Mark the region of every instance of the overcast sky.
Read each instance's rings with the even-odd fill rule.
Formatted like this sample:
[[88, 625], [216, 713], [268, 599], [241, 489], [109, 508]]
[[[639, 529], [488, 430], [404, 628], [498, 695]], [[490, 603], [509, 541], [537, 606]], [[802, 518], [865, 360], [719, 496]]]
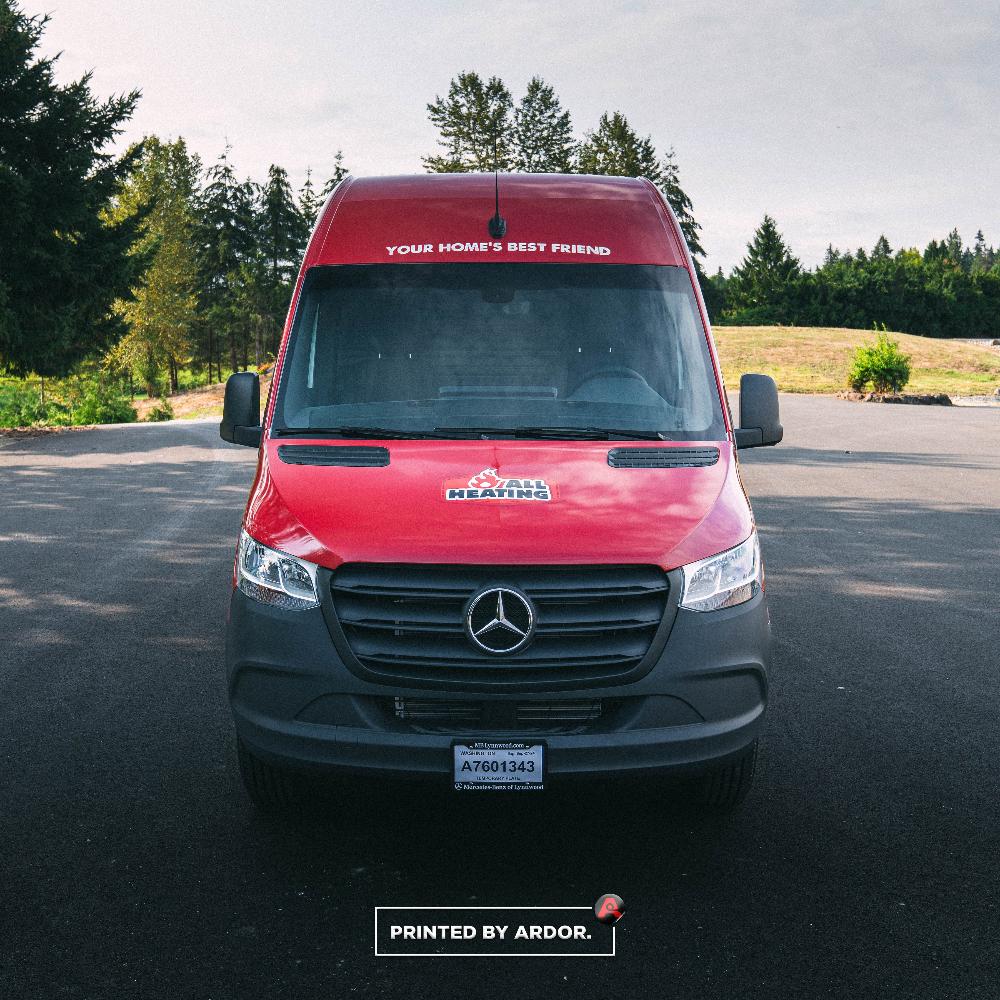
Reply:
[[555, 87], [581, 135], [606, 110], [620, 110], [660, 147], [675, 146], [683, 185], [693, 202], [711, 269], [738, 264], [747, 240], [765, 212], [771, 215], [806, 264], [818, 263], [828, 242], [843, 248], [870, 247], [884, 231], [893, 246], [923, 244], [957, 226], [968, 243], [980, 226], [991, 244], [1000, 243], [1000, 0], [972, 3], [748, 3], [533, 0], [344, 3], [300, 0], [256, 4], [231, 0], [20, 0], [28, 12], [51, 11], [46, 51], [63, 50], [59, 73], [64, 80], [92, 68], [99, 96], [139, 87], [144, 95], [126, 137], [181, 135], [208, 162], [230, 141], [238, 170], [261, 179], [271, 161], [284, 165], [298, 186], [308, 165], [324, 179], [339, 147], [354, 174], [420, 171], [420, 157], [437, 149], [424, 106], [462, 69], [500, 75], [518, 98], [535, 73]]

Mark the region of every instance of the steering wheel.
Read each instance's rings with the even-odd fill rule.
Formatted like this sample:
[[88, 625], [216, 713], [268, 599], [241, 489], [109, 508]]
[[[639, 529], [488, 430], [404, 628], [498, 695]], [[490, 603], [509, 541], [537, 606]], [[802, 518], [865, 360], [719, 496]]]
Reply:
[[646, 379], [638, 372], [630, 367], [620, 366], [611, 366], [590, 372], [577, 384], [569, 394], [570, 399], [584, 386], [588, 383], [610, 377], [625, 378], [640, 381], [643, 385], [648, 386]]

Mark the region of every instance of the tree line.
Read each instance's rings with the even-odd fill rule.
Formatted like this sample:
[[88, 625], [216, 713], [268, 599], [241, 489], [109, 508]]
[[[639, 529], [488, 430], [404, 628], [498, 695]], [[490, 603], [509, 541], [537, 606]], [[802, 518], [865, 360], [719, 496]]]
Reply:
[[293, 192], [286, 170], [274, 164], [260, 182], [237, 176], [227, 149], [207, 169], [181, 138], [169, 142], [151, 136], [116, 157], [110, 150], [140, 100], [138, 90], [102, 101], [93, 94], [90, 74], [64, 86], [55, 81], [55, 58], [37, 54], [49, 17], [26, 15], [14, 0], [0, 0], [0, 249], [0, 370], [13, 375], [62, 376], [97, 357], [107, 372], [136, 380], [150, 395], [177, 389], [180, 369], [194, 369], [215, 381], [227, 371], [262, 363], [276, 351], [293, 278], [323, 200], [348, 171], [338, 151], [331, 176], [319, 187], [309, 172], [299, 192]]
[[726, 276], [721, 269], [702, 283], [712, 322], [740, 325], [788, 325], [886, 329], [935, 337], [1000, 337], [1000, 251], [987, 244], [981, 229], [970, 247], [954, 228], [943, 240], [931, 240], [922, 252], [913, 248], [893, 249], [885, 235], [880, 236], [870, 251], [841, 252], [829, 245], [822, 263], [814, 269], [804, 269], [780, 233], [774, 219], [766, 215], [747, 247], [746, 257]]
[[[178, 390], [182, 371], [216, 382], [232, 371], [264, 363], [275, 354], [297, 269], [321, 205], [348, 170], [338, 151], [329, 176], [314, 184], [311, 171], [297, 192], [283, 167], [273, 163], [263, 179], [239, 177], [227, 149], [207, 167], [180, 137], [170, 141], [151, 136], [117, 156], [110, 151], [141, 97], [136, 91], [102, 101], [92, 93], [90, 75], [66, 85], [55, 82], [54, 59], [37, 54], [48, 17], [26, 15], [14, 0], [0, 0], [0, 285], [0, 373], [57, 376], [97, 362], [103, 371], [138, 385], [151, 395]], [[725, 322], [853, 326], [878, 326], [939, 336], [998, 335], [1000, 263], [980, 235], [971, 249], [954, 233], [922, 252], [891, 249], [883, 236], [870, 252], [840, 253], [831, 249], [820, 268], [803, 269], [768, 216], [749, 245], [746, 258], [728, 275], [702, 273], [701, 229], [681, 183], [675, 152], [642, 135], [620, 110], [606, 112], [580, 135], [551, 85], [535, 76], [517, 100], [501, 79], [463, 71], [426, 108], [440, 148], [423, 159], [425, 170], [439, 172], [491, 170], [568, 172], [647, 177], [663, 192], [678, 218], [695, 261], [712, 319]]]
[[273, 163], [261, 183], [236, 175], [227, 148], [207, 170], [180, 138], [170, 143], [148, 136], [138, 149], [134, 165], [108, 215], [112, 221], [138, 217], [138, 236], [129, 253], [144, 260], [142, 272], [129, 297], [115, 300], [114, 309], [124, 322], [125, 333], [106, 353], [108, 369], [134, 374], [152, 395], [164, 377], [171, 392], [178, 389], [178, 372], [182, 366], [205, 372], [210, 381], [223, 379], [223, 373], [265, 363], [276, 353], [295, 275], [323, 201], [348, 172], [338, 151], [332, 176], [318, 189], [309, 171], [301, 190], [294, 192], [285, 169]]

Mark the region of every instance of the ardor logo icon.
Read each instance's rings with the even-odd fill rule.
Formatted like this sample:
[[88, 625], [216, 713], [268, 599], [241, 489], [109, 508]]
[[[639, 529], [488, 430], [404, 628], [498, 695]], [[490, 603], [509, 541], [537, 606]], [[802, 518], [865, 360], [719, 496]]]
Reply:
[[484, 651], [495, 654], [510, 654], [525, 646], [532, 637], [534, 630], [534, 614], [526, 597], [518, 591], [507, 588], [491, 588], [480, 593], [471, 601], [466, 618], [466, 631], [473, 644]]

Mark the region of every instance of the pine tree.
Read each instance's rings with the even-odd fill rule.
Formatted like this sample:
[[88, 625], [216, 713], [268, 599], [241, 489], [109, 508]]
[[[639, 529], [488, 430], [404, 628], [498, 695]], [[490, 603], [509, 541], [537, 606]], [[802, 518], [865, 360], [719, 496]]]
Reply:
[[947, 258], [951, 263], [958, 266], [966, 273], [970, 273], [973, 260], [973, 253], [965, 248], [957, 228], [953, 228], [945, 242]]
[[259, 365], [265, 361], [268, 354], [276, 354], [283, 319], [287, 311], [291, 288], [308, 236], [307, 225], [295, 202], [286, 171], [273, 163], [269, 169], [267, 182], [259, 189], [255, 215], [256, 243], [249, 258], [241, 262], [234, 285], [237, 310], [249, 331], [253, 345], [255, 363]]
[[272, 163], [269, 168], [267, 181], [261, 190], [257, 216], [257, 226], [259, 234], [258, 246], [269, 262], [272, 281], [275, 285], [291, 281], [298, 267], [308, 234], [307, 224], [295, 201], [286, 170]]
[[197, 264], [193, 233], [195, 223], [193, 206], [200, 172], [199, 158], [189, 154], [182, 138], [167, 144], [152, 136], [144, 141], [141, 158], [108, 216], [114, 221], [141, 214], [140, 237], [132, 248], [133, 254], [146, 255], [149, 262], [140, 282], [132, 291], [132, 298], [116, 301], [115, 309], [128, 325], [128, 332], [106, 357], [109, 367], [132, 374], [145, 384], [150, 397], [160, 392], [160, 375], [167, 369], [171, 390], [176, 392], [178, 368], [187, 361], [191, 346], [190, 337], [196, 321]]
[[663, 159], [660, 168], [661, 179], [658, 185], [676, 216], [696, 266], [700, 266], [699, 259], [705, 256], [705, 252], [700, 243], [699, 235], [701, 227], [693, 217], [691, 201], [679, 184], [679, 172], [673, 148], [671, 148]]
[[493, 171], [495, 165], [499, 170], [511, 170], [515, 163], [512, 129], [513, 105], [510, 92], [498, 77], [491, 77], [485, 84], [476, 72], [460, 73], [450, 82], [447, 98], [437, 97], [427, 107], [430, 119], [440, 134], [439, 143], [445, 150], [444, 155], [423, 158], [424, 167], [431, 172]]
[[254, 245], [254, 209], [255, 187], [249, 180], [239, 181], [228, 157], [231, 147], [227, 146], [215, 164], [208, 169], [198, 205], [202, 258], [209, 292], [225, 288], [226, 276], [238, 268], [240, 261], [249, 257]]
[[963, 249], [963, 241], [956, 227], [949, 232], [945, 242], [949, 258], [956, 263], [960, 260]]
[[948, 249], [945, 241], [930, 240], [923, 253], [923, 259], [924, 263], [939, 262], [944, 261], [948, 255]]
[[342, 151], [338, 150], [334, 158], [334, 170], [322, 189], [321, 196], [321, 201], [325, 201], [341, 181], [349, 175], [350, 171], [345, 165]]
[[706, 275], [699, 269], [698, 273], [700, 286], [710, 322], [716, 322], [720, 320], [728, 302], [727, 293], [728, 280], [720, 266], [716, 273], [710, 276]]
[[984, 265], [986, 258], [987, 249], [983, 232], [980, 228], [976, 233], [972, 250], [971, 273], [980, 273], [985, 270]]
[[306, 179], [299, 191], [298, 208], [310, 231], [315, 226], [323, 201], [316, 191], [312, 181], [312, 171], [310, 167], [306, 173]]
[[984, 234], [981, 229], [977, 230], [972, 253], [971, 273], [978, 274], [989, 271], [994, 259], [995, 253], [992, 247], [987, 247]]
[[255, 214], [254, 209], [255, 187], [249, 180], [239, 181], [231, 164], [228, 145], [217, 161], [208, 171], [198, 204], [199, 281], [200, 307], [203, 317], [203, 337], [199, 346], [203, 357], [219, 365], [220, 377], [222, 351], [228, 349], [230, 369], [236, 371], [248, 363], [250, 331], [237, 301], [236, 290], [239, 283], [241, 265], [253, 259], [256, 252]]
[[756, 231], [753, 240], [747, 245], [747, 254], [739, 266], [734, 269], [727, 291], [732, 305], [738, 309], [770, 308], [779, 312], [789, 284], [802, 274], [799, 260], [793, 256], [778, 230], [774, 219], [765, 214], [762, 224]]
[[572, 132], [570, 112], [564, 110], [552, 87], [544, 83], [540, 77], [535, 76], [529, 82], [526, 93], [514, 112], [514, 134], [513, 169], [531, 173], [568, 173], [573, 171], [576, 147]]
[[54, 68], [57, 57], [39, 57], [37, 52], [49, 18], [26, 16], [14, 0], [0, 0], [0, 366], [16, 373], [64, 374], [74, 363], [117, 339], [124, 332], [121, 320], [110, 311], [113, 299], [126, 295], [144, 261], [127, 253], [137, 234], [138, 217], [106, 222], [103, 213], [140, 155], [136, 147], [117, 160], [107, 151], [138, 103], [138, 90], [102, 102], [91, 92], [91, 73], [67, 85], [56, 84]]
[[[579, 155], [579, 169], [581, 173], [604, 175], [646, 177], [660, 189], [676, 215], [680, 226], [696, 264], [704, 254], [699, 235], [701, 227], [693, 217], [691, 200], [680, 186], [679, 171], [674, 150], [670, 149], [660, 162], [657, 158], [655, 148], [650, 137], [641, 138], [621, 112], [614, 112], [610, 117], [606, 112], [601, 118], [597, 128], [586, 136]], [[699, 269], [699, 278], [704, 278]]]
[[585, 174], [638, 177], [646, 177], [659, 187], [663, 180], [660, 166], [650, 137], [640, 138], [623, 114], [617, 111], [610, 116], [606, 112], [602, 115], [596, 129], [586, 135], [579, 154], [579, 171]]
[[893, 251], [885, 235], [881, 234], [872, 250], [871, 257], [872, 261], [886, 260], [892, 256]]

